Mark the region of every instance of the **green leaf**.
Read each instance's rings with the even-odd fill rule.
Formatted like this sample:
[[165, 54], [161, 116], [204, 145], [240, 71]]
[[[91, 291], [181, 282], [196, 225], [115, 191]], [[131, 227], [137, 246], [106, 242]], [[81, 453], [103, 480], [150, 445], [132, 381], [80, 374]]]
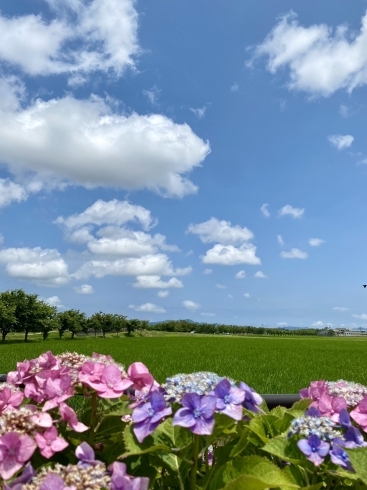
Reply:
[[221, 489], [230, 490], [263, 490], [269, 488], [276, 488], [280, 487], [288, 489], [299, 488], [299, 485], [292, 483], [282, 471], [274, 464], [265, 458], [257, 456], [247, 456], [242, 458], [238, 458], [223, 465], [215, 472], [209, 486], [209, 490], [217, 490]]
[[97, 428], [95, 435], [95, 442], [105, 442], [112, 437], [118, 433], [122, 432], [125, 426], [121, 419], [121, 416], [109, 416], [104, 418]]
[[271, 410], [270, 414], [278, 418], [283, 418], [287, 410], [285, 407], [279, 406], [277, 407], [276, 407], [272, 410]]
[[249, 436], [249, 440], [256, 445], [261, 446], [269, 440], [265, 431], [264, 425], [263, 422], [262, 417], [258, 417], [251, 420], [248, 426], [250, 432], [256, 436], [256, 438], [254, 438], [250, 439], [250, 433]]
[[293, 405], [288, 411], [291, 413], [295, 411], [301, 411], [303, 412], [308, 408], [312, 401], [312, 399], [308, 398], [303, 398], [301, 399], [293, 404]]
[[165, 444], [154, 444], [154, 440], [152, 436], [149, 436], [141, 443], [138, 442], [134, 433], [132, 425], [129, 425], [125, 427], [123, 434], [123, 438], [126, 452], [119, 456], [119, 458], [125, 458], [129, 456], [146, 454], [157, 451], [170, 451], [170, 447]]
[[278, 437], [270, 440], [262, 449], [262, 450], [280, 458], [285, 461], [295, 464], [299, 464], [301, 461], [301, 453], [295, 441], [292, 439], [287, 440], [282, 437]]
[[365, 484], [367, 484], [367, 448], [361, 447], [362, 448], [350, 449], [345, 449], [348, 455], [354, 470], [359, 479]]

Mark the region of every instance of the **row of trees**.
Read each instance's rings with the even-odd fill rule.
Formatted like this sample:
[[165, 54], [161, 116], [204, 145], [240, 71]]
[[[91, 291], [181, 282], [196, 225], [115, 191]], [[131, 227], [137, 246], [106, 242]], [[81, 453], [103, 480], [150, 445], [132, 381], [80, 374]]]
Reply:
[[73, 339], [75, 335], [83, 333], [85, 334], [101, 332], [103, 337], [109, 332], [127, 332], [129, 336], [132, 331], [139, 329], [157, 331], [180, 332], [191, 332], [207, 334], [268, 335], [278, 336], [287, 335], [317, 335], [320, 331], [316, 329], [288, 330], [262, 327], [227, 325], [221, 324], [195, 323], [189, 320], [172, 320], [151, 324], [147, 320], [129, 319], [123, 315], [98, 312], [89, 317], [79, 310], [74, 309], [58, 312], [56, 308], [39, 299], [37, 294], [27, 294], [21, 289], [0, 293], [0, 331], [2, 342], [6, 340], [7, 335], [11, 332], [24, 333], [24, 341], [28, 340], [29, 333], [41, 333], [45, 341], [50, 331], [57, 330], [61, 339], [66, 331], [70, 332]]
[[247, 335], [270, 335], [274, 336], [293, 335], [303, 336], [308, 335], [318, 335], [320, 331], [319, 329], [305, 329], [289, 330], [274, 328], [247, 326], [228, 325], [224, 324], [199, 323], [195, 323], [189, 320], [171, 320], [162, 322], [154, 324], [150, 324], [147, 329], [149, 330], [175, 332], [192, 332], [206, 334], [224, 334]]
[[22, 289], [0, 292], [0, 334], [3, 343], [6, 339], [7, 335], [12, 332], [24, 333], [24, 341], [28, 340], [29, 333], [41, 333], [45, 341], [51, 330], [58, 330], [61, 339], [66, 331], [71, 333], [72, 339], [76, 335], [82, 333], [87, 334], [93, 331], [95, 334], [101, 331], [104, 338], [107, 332], [115, 332], [126, 331], [129, 336], [134, 329], [143, 329], [148, 327], [149, 322], [144, 320], [130, 319], [123, 315], [104, 313], [100, 311], [88, 318], [85, 313], [75, 309], [58, 312], [56, 307], [50, 305], [39, 299], [37, 294], [27, 294]]

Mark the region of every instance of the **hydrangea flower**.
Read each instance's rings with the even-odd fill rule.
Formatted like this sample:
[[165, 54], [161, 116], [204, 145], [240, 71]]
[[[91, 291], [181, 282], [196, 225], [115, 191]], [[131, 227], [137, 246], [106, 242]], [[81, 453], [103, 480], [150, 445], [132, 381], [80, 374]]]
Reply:
[[86, 425], [79, 421], [75, 412], [72, 408], [65, 403], [61, 403], [59, 406], [59, 411], [61, 416], [63, 420], [67, 422], [68, 426], [73, 430], [80, 433], [85, 431], [89, 429]]
[[130, 380], [134, 383], [132, 387], [134, 390], [138, 390], [140, 391], [147, 388], [150, 390], [153, 389], [158, 389], [160, 385], [157, 382], [149, 371], [149, 370], [143, 363], [139, 362], [134, 362], [136, 363], [131, 364], [128, 369], [127, 374]]
[[312, 435], [315, 435], [322, 440], [327, 441], [332, 441], [336, 437], [340, 437], [342, 436], [341, 432], [335, 429], [339, 425], [334, 421], [327, 417], [319, 417], [309, 416], [305, 415], [304, 417], [300, 417], [295, 419], [291, 422], [291, 426], [287, 436], [290, 437], [295, 434], [300, 434], [308, 437]]
[[349, 458], [347, 454], [342, 447], [346, 447], [346, 443], [340, 438], [335, 438], [333, 442], [333, 447], [331, 451], [330, 452], [330, 456], [331, 460], [334, 464], [342, 466], [343, 468], [348, 470], [352, 470], [352, 466], [350, 462]]
[[56, 452], [62, 451], [69, 445], [67, 441], [59, 436], [56, 428], [53, 426], [44, 431], [43, 434], [39, 433], [36, 434], [35, 437], [36, 442], [41, 454], [48, 459], [52, 457]]
[[263, 401], [262, 397], [244, 382], [240, 382], [239, 387], [240, 389], [244, 391], [245, 395], [245, 397], [243, 403], [243, 407], [255, 413], [257, 413], [260, 411], [259, 406]]
[[36, 472], [30, 463], [27, 463], [24, 468], [22, 474], [16, 478], [10, 483], [4, 483], [4, 487], [3, 490], [21, 490], [23, 486], [23, 484], [25, 484], [31, 481], [34, 476], [35, 476]]
[[339, 413], [342, 409], [346, 409], [347, 405], [346, 400], [342, 397], [334, 396], [330, 396], [324, 392], [320, 397], [316, 405], [314, 401], [312, 405], [317, 407], [323, 416], [327, 416], [331, 418], [331, 419], [335, 421], [339, 421]]
[[126, 464], [119, 462], [115, 462], [110, 465], [108, 469], [112, 472], [111, 479], [111, 490], [148, 490], [149, 483], [149, 479], [145, 477], [132, 477], [126, 473]]
[[155, 430], [163, 418], [172, 414], [172, 408], [168, 407], [162, 394], [154, 390], [150, 395], [148, 402], [138, 405], [134, 410], [132, 414], [132, 420], [135, 424], [133, 430], [137, 438], [140, 443]]
[[[204, 372], [197, 372], [189, 374], [183, 374], [183, 373], [167, 378], [165, 383], [161, 385], [164, 392], [164, 396], [167, 401], [172, 402], [180, 402], [183, 397], [186, 393], [195, 393], [199, 395], [208, 395], [213, 391], [215, 387], [224, 377], [220, 376], [215, 373], [203, 371]], [[234, 380], [228, 379], [232, 386], [235, 386]]]
[[216, 406], [216, 410], [221, 412], [236, 420], [241, 420], [243, 414], [242, 403], [245, 399], [245, 391], [238, 388], [234, 388], [227, 379], [224, 379], [218, 383], [214, 390], [213, 394], [217, 397]]
[[[97, 391], [98, 395], [102, 398], [117, 398], [121, 396], [126, 389], [132, 386], [133, 382], [127, 378], [123, 378], [121, 372], [116, 365], [112, 364], [106, 366], [102, 364], [96, 363], [97, 365], [95, 370], [86, 372], [86, 366], [83, 365], [79, 378], [83, 383]], [[86, 363], [89, 370], [89, 368], [91, 363]]]
[[201, 435], [211, 435], [214, 427], [214, 414], [217, 401], [216, 397], [211, 395], [205, 396], [201, 396], [196, 393], [186, 393], [183, 397], [181, 403], [184, 406], [176, 412], [173, 419], [173, 425], [177, 425], [189, 428], [194, 434]]
[[306, 456], [308, 460], [312, 462], [315, 466], [319, 466], [323, 462], [325, 457], [328, 453], [330, 448], [330, 444], [326, 442], [321, 440], [317, 435], [312, 435], [306, 439], [302, 439], [297, 442], [299, 448]]
[[10, 432], [0, 436], [0, 476], [5, 480], [9, 479], [27, 463], [32, 456], [37, 447], [36, 444], [32, 438], [26, 434], [20, 434], [16, 432]]
[[24, 398], [24, 393], [16, 387], [7, 383], [0, 385], [0, 414], [7, 410], [12, 410], [19, 407], [22, 402]]
[[350, 412], [350, 415], [352, 419], [360, 425], [365, 432], [367, 432], [367, 396], [361, 400], [356, 408]]
[[95, 453], [93, 449], [87, 442], [83, 442], [76, 448], [75, 453], [76, 456], [79, 460], [78, 465], [80, 465], [86, 467], [91, 466], [95, 466], [98, 464], [102, 464], [101, 461], [95, 459]]

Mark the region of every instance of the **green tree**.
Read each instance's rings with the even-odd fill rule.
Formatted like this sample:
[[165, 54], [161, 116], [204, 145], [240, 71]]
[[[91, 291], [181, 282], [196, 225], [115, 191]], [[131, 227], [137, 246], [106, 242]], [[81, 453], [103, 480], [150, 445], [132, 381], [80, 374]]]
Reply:
[[3, 343], [4, 342], [8, 334], [15, 329], [17, 321], [15, 313], [16, 308], [14, 303], [12, 302], [12, 298], [10, 297], [9, 292], [0, 293], [0, 330]]
[[80, 310], [71, 309], [58, 313], [58, 322], [59, 336], [61, 339], [66, 330], [67, 331], [71, 332], [71, 338], [73, 339], [75, 335], [83, 331], [86, 331], [87, 324], [87, 320], [86, 316], [84, 312], [80, 312]]

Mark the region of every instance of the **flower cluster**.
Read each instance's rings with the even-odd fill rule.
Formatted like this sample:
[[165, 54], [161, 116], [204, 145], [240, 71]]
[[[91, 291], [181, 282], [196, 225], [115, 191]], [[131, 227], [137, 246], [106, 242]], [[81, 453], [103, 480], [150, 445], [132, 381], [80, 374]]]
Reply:
[[312, 435], [316, 436], [320, 439], [324, 441], [332, 441], [335, 437], [339, 437], [342, 435], [341, 432], [335, 429], [339, 425], [334, 421], [327, 417], [320, 417], [310, 416], [306, 415], [306, 416], [297, 418], [292, 421], [291, 426], [288, 432], [288, 437], [298, 434], [308, 437]]
[[367, 396], [367, 387], [359, 383], [352, 382], [343, 380], [339, 380], [335, 382], [326, 382], [328, 389], [329, 394], [334, 397], [343, 397], [346, 401], [347, 407], [354, 407]]
[[106, 468], [105, 464], [99, 461], [95, 460], [95, 455], [93, 450], [86, 442], [77, 447], [75, 453], [79, 460], [78, 464], [70, 464], [66, 466], [57, 463], [54, 467], [49, 466], [42, 468], [36, 473], [29, 463], [26, 467], [21, 475], [10, 483], [4, 485], [4, 490], [96, 490], [103, 488], [107, 490], [148, 490], [149, 478], [140, 477], [134, 478], [126, 473], [126, 465], [123, 463], [116, 462]]
[[[166, 400], [173, 403], [181, 401], [183, 396], [187, 393], [195, 393], [201, 396], [204, 395], [209, 395], [217, 384], [225, 378], [211, 372], [197, 372], [189, 374], [177, 374], [174, 376], [167, 378], [165, 383], [161, 385], [164, 392], [164, 396]], [[229, 381], [235, 386], [234, 380]]]

